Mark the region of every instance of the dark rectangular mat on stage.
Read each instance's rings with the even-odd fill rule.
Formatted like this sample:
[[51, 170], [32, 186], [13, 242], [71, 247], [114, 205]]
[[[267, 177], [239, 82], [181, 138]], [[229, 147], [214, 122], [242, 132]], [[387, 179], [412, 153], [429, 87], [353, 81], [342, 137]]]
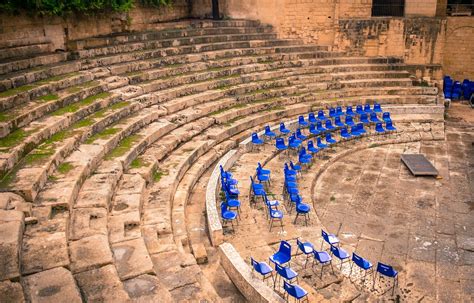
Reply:
[[413, 175], [418, 176], [438, 176], [438, 172], [436, 168], [428, 161], [424, 155], [420, 154], [402, 154], [401, 159]]

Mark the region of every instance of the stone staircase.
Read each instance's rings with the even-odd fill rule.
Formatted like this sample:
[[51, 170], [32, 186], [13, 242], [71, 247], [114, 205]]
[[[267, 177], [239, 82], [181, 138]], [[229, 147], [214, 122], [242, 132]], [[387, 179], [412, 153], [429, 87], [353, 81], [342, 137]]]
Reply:
[[254, 131], [262, 129], [264, 125], [336, 104], [353, 104], [376, 100], [384, 104], [421, 104], [429, 106], [436, 103], [437, 93], [435, 87], [414, 87], [401, 59], [353, 57], [320, 46], [304, 45], [298, 40], [280, 40], [269, 26], [246, 20], [186, 21], [160, 25], [145, 32], [124, 33], [69, 42], [69, 52], [53, 53], [45, 41], [31, 41], [31, 45], [0, 44], [0, 73], [0, 212], [0, 254], [5, 262], [0, 267], [0, 297], [10, 300], [39, 302], [46, 301], [179, 301], [205, 299], [212, 302], [244, 300], [220, 267], [210, 269], [203, 260], [214, 256], [205, 239], [197, 240], [189, 226], [199, 227], [189, 220], [186, 209], [196, 184], [205, 184], [200, 178], [214, 162]]

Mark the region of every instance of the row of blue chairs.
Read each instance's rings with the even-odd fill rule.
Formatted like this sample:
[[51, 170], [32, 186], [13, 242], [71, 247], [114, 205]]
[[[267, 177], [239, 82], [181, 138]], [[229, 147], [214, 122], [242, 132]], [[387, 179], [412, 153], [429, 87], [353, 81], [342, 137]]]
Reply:
[[241, 204], [238, 198], [240, 193], [237, 186], [238, 181], [232, 178], [232, 173], [224, 170], [222, 166], [220, 166], [220, 170], [221, 190], [226, 200], [221, 201], [220, 207], [221, 213], [221, 218], [225, 227], [229, 222], [234, 230], [234, 221], [238, 224], [238, 220], [240, 216], [240, 208]]
[[453, 80], [450, 76], [445, 76], [443, 79], [443, 91], [445, 98], [454, 100], [458, 100], [462, 97], [467, 100], [469, 100], [471, 96], [474, 92], [474, 81], [470, 81], [469, 79], [464, 79], [462, 83], [458, 81]]
[[[295, 225], [299, 216], [303, 216], [305, 220], [305, 224], [307, 225], [310, 218], [310, 212], [311, 208], [308, 204], [304, 203], [298, 189], [297, 176], [301, 174], [302, 166], [297, 164], [293, 164], [290, 160], [290, 167], [286, 162], [284, 165], [284, 193], [287, 200], [289, 204], [289, 213], [291, 214], [293, 207], [294, 207], [296, 211], [296, 215], [294, 221]], [[300, 163], [305, 156], [302, 152], [304, 151], [304, 147], [299, 155]], [[311, 161], [311, 158], [307, 158], [302, 161]], [[311, 155], [305, 154], [310, 157]]]
[[[375, 273], [372, 263], [366, 259], [355, 253], [351, 255], [340, 247], [340, 242], [337, 237], [322, 230], [321, 233], [323, 239], [320, 251], [318, 251], [311, 242], [303, 242], [297, 239], [297, 250], [296, 255], [303, 254], [306, 258], [304, 267], [306, 268], [309, 260], [313, 258], [313, 267], [318, 264], [322, 266], [320, 276], [322, 280], [323, 271], [326, 266], [330, 266], [334, 274], [334, 269], [332, 263], [332, 256], [340, 260], [340, 270], [345, 262], [350, 262], [350, 270], [349, 277], [352, 278], [353, 269], [355, 265], [359, 271], [364, 271], [363, 280], [364, 285], [368, 274], [378, 273], [373, 278], [372, 288], [375, 289], [376, 280], [381, 277], [393, 279], [392, 294], [393, 295], [395, 287], [398, 283], [398, 273], [392, 266], [378, 262]], [[293, 292], [289, 292], [285, 287], [285, 292], [299, 300], [307, 296], [307, 292], [296, 284], [291, 284], [293, 281], [298, 279], [298, 273], [291, 269], [292, 251], [291, 245], [286, 241], [281, 241], [278, 251], [269, 258], [270, 263], [274, 264], [277, 275], [274, 277], [272, 268], [264, 261], [258, 262], [251, 258], [251, 264], [254, 270], [262, 276], [264, 281], [272, 276], [274, 283], [274, 288], [276, 288], [279, 277], [289, 284], [293, 286]], [[330, 248], [329, 253], [323, 250], [324, 243], [328, 244]]]
[[[278, 209], [280, 202], [276, 200], [269, 200], [265, 188], [263, 184], [254, 182], [252, 176], [250, 176], [251, 186], [251, 191], [252, 195], [251, 199], [256, 203], [256, 199], [260, 196], [265, 204], [266, 212], [266, 216], [270, 223], [270, 231], [271, 231], [274, 223], [279, 221], [282, 232], [283, 230], [283, 212]], [[257, 167], [257, 179], [259, 174], [266, 174], [267, 170], [260, 171]], [[268, 179], [271, 171], [268, 171]], [[260, 163], [258, 163], [258, 167], [261, 167]]]

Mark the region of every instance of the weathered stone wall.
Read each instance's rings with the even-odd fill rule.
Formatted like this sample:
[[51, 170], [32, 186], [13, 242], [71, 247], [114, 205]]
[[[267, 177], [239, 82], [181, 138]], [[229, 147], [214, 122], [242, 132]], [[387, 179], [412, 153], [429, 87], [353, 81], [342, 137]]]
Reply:
[[447, 26], [445, 50], [445, 54], [443, 58], [443, 66], [444, 74], [449, 75], [455, 79], [461, 81], [466, 78], [474, 80], [474, 17], [447, 17]]
[[190, 12], [190, 16], [194, 18], [208, 18], [212, 16], [212, 0], [190, 0], [190, 7], [191, 5]]
[[72, 17], [63, 18], [57, 17], [35, 17], [24, 14], [16, 16], [0, 14], [0, 41], [17, 40], [22, 39], [36, 41], [43, 39], [44, 40], [52, 41], [54, 49], [65, 49], [66, 41], [79, 39], [93, 36], [102, 35], [129, 30], [142, 30], [147, 29], [150, 24], [167, 21], [175, 20], [188, 17], [189, 11], [188, 0], [175, 0], [173, 6], [154, 9], [149, 7], [145, 8], [138, 6], [127, 13], [116, 13], [104, 15]]

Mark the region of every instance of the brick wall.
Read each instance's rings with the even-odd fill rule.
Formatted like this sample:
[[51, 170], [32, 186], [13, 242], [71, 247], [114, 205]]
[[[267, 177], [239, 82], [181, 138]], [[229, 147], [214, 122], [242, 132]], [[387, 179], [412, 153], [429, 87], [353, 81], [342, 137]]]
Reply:
[[461, 81], [466, 78], [474, 80], [474, 17], [447, 17], [447, 29], [446, 36], [445, 53], [443, 59], [443, 66], [444, 74], [449, 75], [455, 79]]
[[188, 0], [175, 0], [173, 6], [169, 7], [163, 7], [159, 9], [136, 7], [127, 13], [116, 13], [104, 15], [61, 18], [57, 17], [33, 17], [25, 14], [18, 16], [13, 16], [4, 14], [0, 14], [0, 41], [37, 38], [42, 37], [46, 40], [52, 41], [55, 49], [65, 49], [68, 40], [72, 40], [130, 30], [143, 30], [149, 27], [155, 23], [180, 19], [185, 18], [189, 16], [189, 11]]

